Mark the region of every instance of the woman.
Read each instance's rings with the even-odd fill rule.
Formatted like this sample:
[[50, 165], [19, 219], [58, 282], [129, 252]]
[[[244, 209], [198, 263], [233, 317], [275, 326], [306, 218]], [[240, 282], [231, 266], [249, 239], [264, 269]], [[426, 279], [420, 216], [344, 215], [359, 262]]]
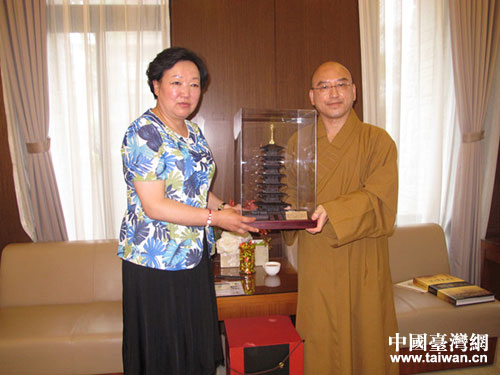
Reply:
[[241, 233], [258, 230], [249, 225], [254, 219], [242, 216], [208, 190], [215, 171], [214, 160], [201, 130], [187, 119], [197, 107], [202, 91], [206, 86], [208, 75], [205, 65], [197, 55], [185, 48], [169, 48], [158, 54], [147, 69], [148, 82], [157, 104], [132, 123], [127, 130], [122, 145], [123, 168], [127, 187], [127, 208], [121, 227], [118, 254], [122, 259], [123, 287], [123, 352], [124, 374], [212, 374], [223, 359], [218, 328], [218, 320], [210, 256], [214, 246], [212, 225]]

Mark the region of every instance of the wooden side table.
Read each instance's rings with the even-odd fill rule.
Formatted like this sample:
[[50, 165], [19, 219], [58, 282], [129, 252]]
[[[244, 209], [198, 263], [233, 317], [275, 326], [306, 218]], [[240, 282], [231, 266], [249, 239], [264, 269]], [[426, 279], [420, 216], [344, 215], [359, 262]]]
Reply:
[[496, 299], [500, 299], [500, 238], [489, 238], [481, 241], [482, 259], [482, 269], [481, 286], [495, 294]]
[[[227, 296], [217, 297], [218, 314], [219, 320], [231, 318], [260, 316], [273, 315], [295, 315], [297, 303], [297, 274], [295, 270], [286, 258], [271, 258], [270, 260], [280, 261], [281, 265], [280, 272], [275, 276], [269, 277], [261, 266], [256, 266], [256, 272], [253, 276], [251, 294], [235, 296]], [[220, 275], [239, 276], [239, 268], [221, 268], [217, 257], [213, 262], [214, 277], [219, 281], [216, 277]], [[240, 282], [246, 283], [245, 279]], [[248, 291], [248, 284], [246, 288]]]

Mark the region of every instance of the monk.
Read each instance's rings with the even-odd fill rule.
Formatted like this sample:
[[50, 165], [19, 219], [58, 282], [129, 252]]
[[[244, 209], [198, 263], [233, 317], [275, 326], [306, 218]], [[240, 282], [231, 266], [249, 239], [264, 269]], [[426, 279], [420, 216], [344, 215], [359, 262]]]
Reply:
[[315, 70], [309, 95], [312, 104], [319, 113], [317, 136], [317, 207], [311, 218], [317, 219], [317, 227], [298, 232], [298, 303], [296, 319], [297, 330], [305, 341], [304, 368], [306, 375], [346, 374], [398, 374], [398, 366], [389, 360], [394, 348], [389, 345], [389, 337], [394, 337], [397, 329], [388, 256], [388, 237], [392, 232], [396, 217], [398, 190], [397, 151], [395, 144], [386, 131], [381, 128], [361, 122], [352, 108], [357, 89], [347, 68], [336, 62], [326, 62]]

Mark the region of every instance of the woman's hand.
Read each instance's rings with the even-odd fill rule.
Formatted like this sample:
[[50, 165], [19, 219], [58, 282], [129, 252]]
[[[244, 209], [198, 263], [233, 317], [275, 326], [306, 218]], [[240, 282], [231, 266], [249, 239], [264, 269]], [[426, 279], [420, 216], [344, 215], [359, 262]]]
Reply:
[[311, 217], [312, 220], [317, 220], [317, 224], [316, 227], [312, 228], [306, 228], [306, 231], [313, 234], [321, 232], [323, 227], [326, 223], [328, 220], [328, 216], [326, 211], [322, 205], [319, 205], [314, 212]]
[[213, 218], [212, 222], [214, 226], [217, 226], [228, 231], [236, 232], [242, 234], [246, 232], [258, 232], [258, 229], [249, 225], [257, 219], [253, 217], [241, 216], [241, 210], [232, 206], [231, 208], [226, 208], [222, 210], [213, 212]]

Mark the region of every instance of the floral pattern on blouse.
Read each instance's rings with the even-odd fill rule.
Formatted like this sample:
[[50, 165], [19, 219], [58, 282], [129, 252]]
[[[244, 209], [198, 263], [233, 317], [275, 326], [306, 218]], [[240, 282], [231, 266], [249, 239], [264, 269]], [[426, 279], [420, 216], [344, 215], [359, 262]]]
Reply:
[[127, 207], [120, 229], [118, 255], [124, 259], [147, 267], [174, 271], [193, 268], [201, 261], [203, 249], [203, 237], [206, 229], [209, 252], [213, 253], [214, 245], [213, 229], [200, 226], [185, 226], [149, 218], [144, 211], [133, 184], [134, 181], [144, 181], [165, 180], [165, 197], [195, 207], [206, 208], [210, 184], [215, 172], [215, 164], [206, 140], [197, 125], [187, 120], [188, 137], [182, 137], [163, 125], [150, 109], [128, 127], [124, 137], [121, 150], [124, 176], [127, 187]]

